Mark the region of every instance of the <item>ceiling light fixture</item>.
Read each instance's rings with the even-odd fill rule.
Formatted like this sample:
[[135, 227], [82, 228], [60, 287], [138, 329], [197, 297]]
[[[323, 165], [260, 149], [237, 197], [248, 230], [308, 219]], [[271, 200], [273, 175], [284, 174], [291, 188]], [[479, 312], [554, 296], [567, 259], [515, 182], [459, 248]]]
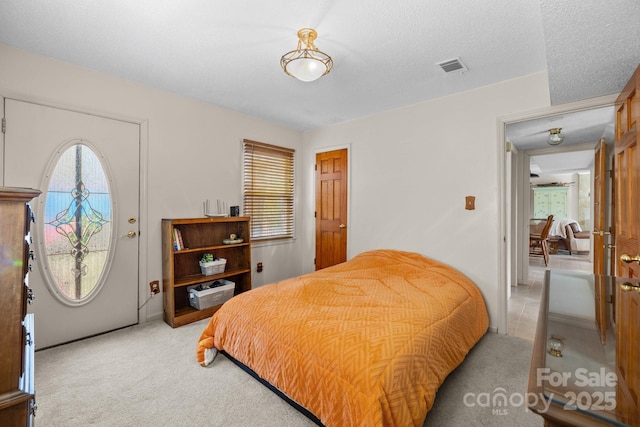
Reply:
[[299, 39], [297, 49], [289, 52], [282, 56], [280, 63], [285, 73], [301, 81], [306, 82], [314, 81], [329, 73], [333, 66], [333, 61], [331, 57], [323, 52], [319, 51], [314, 45], [314, 41], [317, 37], [317, 32], [309, 28], [304, 28], [299, 30], [297, 34]]
[[549, 133], [550, 133], [547, 141], [549, 145], [558, 145], [562, 143], [564, 139], [564, 135], [561, 134], [561, 129], [563, 128], [551, 128], [553, 129], [549, 129]]

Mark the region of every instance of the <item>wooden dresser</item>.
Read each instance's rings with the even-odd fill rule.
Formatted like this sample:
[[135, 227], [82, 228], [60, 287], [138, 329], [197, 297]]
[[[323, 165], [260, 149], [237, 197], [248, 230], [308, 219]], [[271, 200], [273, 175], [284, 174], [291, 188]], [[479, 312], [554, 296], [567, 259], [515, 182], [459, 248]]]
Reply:
[[624, 309], [628, 299], [640, 293], [640, 280], [634, 279], [595, 275], [585, 272], [558, 270], [547, 270], [533, 350], [527, 397], [528, 408], [544, 417], [545, 427], [570, 426], [640, 426], [636, 390], [629, 386], [629, 372], [625, 372], [625, 367], [631, 367], [630, 371], [637, 372], [639, 360], [627, 360], [622, 348], [639, 343], [636, 325], [640, 324], [640, 311], [628, 316]]
[[33, 299], [33, 295], [28, 287], [27, 276], [33, 256], [29, 249], [30, 239], [29, 229], [33, 218], [28, 202], [39, 195], [40, 191], [31, 189], [0, 187], [0, 310], [2, 314], [0, 318], [0, 380], [0, 426], [32, 426], [35, 413], [33, 315], [27, 313], [27, 303]]

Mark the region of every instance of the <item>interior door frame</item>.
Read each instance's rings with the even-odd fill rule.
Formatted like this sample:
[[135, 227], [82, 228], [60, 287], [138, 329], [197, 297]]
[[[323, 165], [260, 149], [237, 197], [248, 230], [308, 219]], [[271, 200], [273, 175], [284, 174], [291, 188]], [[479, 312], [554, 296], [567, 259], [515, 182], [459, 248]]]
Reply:
[[[347, 260], [351, 259], [353, 255], [350, 252], [350, 246], [351, 236], [350, 228], [351, 220], [351, 198], [352, 194], [351, 187], [351, 165], [352, 159], [351, 144], [347, 143], [348, 144], [317, 148], [313, 153], [314, 165], [317, 154], [346, 149], [347, 151], [347, 227], [346, 231], [347, 237], [346, 254]], [[313, 196], [313, 201], [314, 211], [316, 206], [315, 175], [314, 173], [313, 183], [314, 187]], [[314, 249], [314, 258], [316, 255], [315, 251], [316, 243], [315, 239], [316, 235], [314, 226], [313, 240], [312, 244]], [[315, 217], [314, 219], [314, 225], [315, 223]], [[315, 269], [315, 262], [314, 267]]]
[[[498, 159], [497, 166], [498, 195], [497, 199], [498, 217], [498, 231], [497, 236], [499, 252], [498, 259], [498, 285], [497, 294], [498, 302], [497, 325], [497, 332], [507, 335], [508, 286], [511, 286], [510, 279], [514, 269], [528, 271], [528, 264], [524, 263], [525, 256], [517, 256], [514, 261], [508, 249], [512, 243], [518, 245], [518, 252], [526, 250], [524, 239], [518, 244], [518, 240], [507, 233], [507, 222], [511, 222], [514, 213], [509, 210], [508, 198], [505, 192], [508, 187], [507, 180], [511, 181], [512, 177], [507, 175], [505, 166], [508, 141], [506, 141], [506, 125], [513, 123], [535, 119], [543, 117], [614, 105], [618, 94], [613, 94], [556, 106], [552, 106], [527, 112], [502, 116], [497, 118], [497, 142], [496, 146]], [[519, 191], [529, 188], [528, 169], [524, 168], [519, 172], [523, 178], [526, 173], [527, 179], [522, 180], [522, 187]], [[523, 153], [527, 158], [529, 154]], [[521, 211], [521, 216], [526, 214]], [[520, 227], [521, 232], [525, 227]], [[525, 219], [521, 217], [520, 222]], [[524, 206], [529, 202], [525, 201]]]
[[[139, 236], [138, 255], [138, 310], [138, 323], [145, 323], [152, 319], [148, 318], [147, 306], [143, 305], [147, 299], [148, 287], [147, 255], [149, 247], [149, 232], [148, 187], [149, 132], [148, 127], [148, 120], [76, 105], [72, 105], [54, 101], [1, 89], [0, 94], [0, 117], [4, 118], [4, 99], [9, 98], [53, 108], [115, 120], [127, 122], [138, 125], [140, 130], [139, 141], [139, 173], [138, 180], [139, 184], [138, 221]], [[5, 142], [4, 133], [0, 133], [2, 137], [0, 141], [0, 184], [4, 185], [5, 179], [4, 172], [4, 146]], [[154, 318], [161, 318], [163, 312], [159, 312]]]
[[[610, 145], [611, 149], [607, 149], [606, 141], [601, 140], [596, 145], [594, 152], [594, 168], [593, 185], [591, 192], [593, 199], [593, 223], [592, 252], [593, 270], [594, 274], [607, 275], [607, 262], [611, 256], [606, 247], [607, 235], [596, 233], [596, 231], [609, 233], [612, 228], [610, 218], [614, 218], [611, 212], [607, 212], [608, 208], [607, 200], [611, 198], [611, 187], [607, 184], [612, 184], [613, 174], [613, 164], [608, 180], [607, 173], [607, 166], [610, 164], [609, 159], [610, 152], [614, 144]], [[609, 224], [609, 230], [606, 229]], [[596, 184], [596, 177], [598, 181]]]

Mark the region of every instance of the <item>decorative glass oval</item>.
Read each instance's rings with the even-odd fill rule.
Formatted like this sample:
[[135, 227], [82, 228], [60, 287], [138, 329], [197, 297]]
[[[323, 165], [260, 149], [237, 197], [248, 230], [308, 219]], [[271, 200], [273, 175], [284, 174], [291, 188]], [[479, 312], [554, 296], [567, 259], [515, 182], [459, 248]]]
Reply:
[[72, 145], [61, 153], [49, 177], [44, 210], [44, 249], [49, 279], [55, 282], [55, 294], [70, 303], [75, 304], [87, 301], [99, 291], [102, 277], [109, 260], [109, 253], [113, 230], [112, 223], [112, 198], [104, 167], [95, 152], [88, 146], [80, 142]]

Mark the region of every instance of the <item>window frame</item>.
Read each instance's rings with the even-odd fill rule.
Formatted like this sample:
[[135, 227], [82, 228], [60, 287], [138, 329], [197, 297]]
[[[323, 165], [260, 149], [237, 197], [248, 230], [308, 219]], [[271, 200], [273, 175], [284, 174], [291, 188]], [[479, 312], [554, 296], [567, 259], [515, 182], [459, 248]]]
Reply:
[[[244, 139], [242, 151], [242, 187], [243, 215], [251, 217], [250, 226], [251, 240], [257, 243], [293, 240], [295, 236], [295, 149]], [[281, 174], [275, 181], [271, 181], [272, 186], [268, 188], [262, 187], [255, 180], [256, 172], [262, 174], [257, 177], [269, 181], [265, 175], [267, 167], [276, 167], [276, 174]], [[270, 197], [277, 207], [269, 213], [265, 214], [258, 213], [259, 205], [268, 203]], [[256, 168], [257, 160], [263, 163], [262, 167]], [[284, 217], [279, 221], [278, 216]], [[269, 228], [276, 230], [270, 232]], [[277, 232], [279, 228], [283, 232]]]
[[[117, 206], [114, 202], [115, 198], [115, 188], [113, 187], [112, 170], [101, 150], [93, 143], [85, 139], [71, 139], [60, 146], [55, 155], [51, 158], [43, 177], [41, 186], [44, 190], [39, 203], [38, 216], [44, 220], [39, 221], [38, 233], [42, 236], [39, 242], [39, 258], [42, 263], [43, 277], [45, 285], [56, 300], [68, 307], [80, 307], [88, 304], [98, 295], [102, 292], [110, 272], [115, 255], [115, 233], [118, 215]], [[106, 258], [98, 278], [91, 291], [79, 298], [74, 298], [65, 294], [58, 286], [58, 277], [54, 272], [47, 253], [48, 249], [46, 235], [47, 227], [52, 225], [47, 220], [46, 210], [50, 191], [51, 180], [57, 171], [61, 159], [72, 147], [80, 145], [89, 149], [99, 162], [106, 179], [107, 190], [109, 195], [110, 217], [108, 221], [110, 225], [109, 242], [106, 254]]]

